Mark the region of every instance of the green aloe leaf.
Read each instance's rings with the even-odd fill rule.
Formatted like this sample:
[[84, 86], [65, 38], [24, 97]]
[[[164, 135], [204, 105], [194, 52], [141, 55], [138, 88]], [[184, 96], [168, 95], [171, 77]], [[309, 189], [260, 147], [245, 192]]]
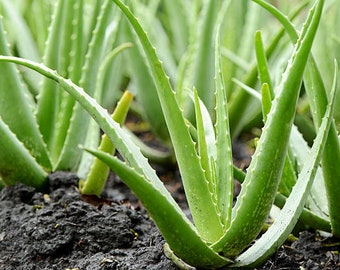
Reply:
[[222, 72], [222, 65], [220, 47], [220, 37], [219, 33], [220, 29], [218, 26], [217, 31], [215, 45], [215, 71], [216, 105], [216, 122], [215, 126], [216, 132], [216, 158], [214, 161], [216, 172], [216, 178], [215, 182], [216, 188], [217, 205], [221, 214], [221, 220], [225, 227], [229, 227], [231, 216], [233, 200], [233, 164], [231, 142], [229, 127], [229, 121], [227, 105], [227, 95], [224, 83], [224, 80]]
[[[323, 153], [322, 164], [322, 168], [324, 179], [324, 184], [326, 188], [329, 211], [329, 215], [331, 220], [332, 232], [335, 236], [340, 236], [340, 218], [338, 214], [339, 208], [340, 206], [338, 196], [340, 192], [340, 181], [335, 181], [340, 174], [339, 162], [340, 160], [340, 142], [334, 120], [330, 129], [328, 139]], [[328, 102], [326, 91], [317, 66], [311, 59], [310, 61], [305, 74], [305, 80], [306, 90], [310, 100], [311, 99], [318, 98], [318, 102], [314, 100], [315, 103], [311, 103], [311, 106], [314, 122], [318, 130], [320, 128], [322, 116], [321, 117], [322, 112], [326, 110]], [[316, 197], [319, 190], [315, 190]], [[323, 203], [320, 199], [318, 203]]]
[[146, 34], [138, 21], [130, 11], [128, 7], [118, 0], [114, 0], [115, 4], [122, 10], [134, 29], [139, 39], [144, 51], [157, 88], [157, 91], [174, 148], [177, 161], [180, 169], [184, 187], [187, 192], [187, 198], [194, 222], [201, 236], [208, 241], [213, 242], [217, 240], [222, 234], [223, 230], [213, 199], [209, 192], [209, 188], [196, 151], [195, 146], [190, 135], [181, 110], [180, 110], [168, 78], [156, 53]]
[[311, 10], [302, 31], [301, 35], [287, 69], [283, 76], [277, 96], [273, 102], [272, 109], [269, 114], [260, 139], [241, 190], [235, 206], [232, 220], [229, 228], [221, 239], [213, 245], [214, 250], [221, 252], [227, 256], [236, 256], [257, 236], [260, 231], [271, 208], [280, 181], [289, 142], [289, 138], [294, 116], [304, 70], [320, 19], [324, 2], [325, 1], [321, 0]]
[[[193, 79], [192, 83], [197, 89], [199, 97], [200, 97], [210, 113], [212, 114], [213, 110], [213, 105], [214, 101], [212, 93], [212, 89], [214, 89], [214, 83], [213, 79], [214, 75], [214, 37], [213, 33], [215, 32], [216, 22], [218, 17], [218, 13], [222, 6], [221, 1], [206, 1], [203, 6], [202, 15], [201, 15], [198, 27], [199, 34], [198, 34], [196, 42], [197, 42], [196, 47], [197, 45], [195, 60], [192, 72], [193, 72]], [[203, 77], [202, 74], [206, 74]]]
[[274, 253], [278, 246], [281, 246], [293, 229], [302, 211], [308, 196], [308, 192], [311, 187], [321, 159], [323, 150], [327, 139], [329, 130], [333, 120], [333, 116], [335, 105], [335, 98], [337, 87], [337, 78], [338, 68], [336, 64], [332, 90], [329, 104], [310, 153], [308, 159], [305, 164], [293, 189], [280, 213], [268, 230], [256, 243], [240, 256], [237, 259], [236, 266], [244, 266], [251, 267], [259, 264], [269, 257], [273, 253]]
[[269, 69], [266, 55], [265, 50], [263, 43], [262, 36], [260, 31], [257, 31], [255, 35], [255, 49], [259, 76], [261, 84], [266, 84], [268, 88], [271, 97], [271, 101], [274, 97], [274, 93], [273, 86], [270, 74], [269, 73]]
[[[262, 99], [262, 111], [264, 122], [266, 121], [267, 115], [270, 111], [273, 99], [275, 95], [269, 70], [262, 39], [261, 32], [257, 31], [255, 35], [255, 48], [258, 67], [259, 78], [262, 85], [261, 93]], [[292, 163], [292, 159], [289, 151], [286, 158], [284, 166], [282, 175], [282, 179], [279, 186], [279, 192], [284, 195], [288, 196], [292, 188], [296, 181], [296, 177], [294, 169]]]
[[206, 178], [209, 184], [210, 192], [215, 192], [216, 186], [216, 180], [213, 176], [214, 169], [211, 167], [212, 161], [216, 159], [216, 148], [215, 141], [216, 143], [214, 127], [208, 111], [203, 102], [200, 100], [196, 89], [194, 89], [193, 93], [193, 97], [195, 108], [196, 123], [197, 135], [198, 153], [200, 157], [201, 161], [201, 165], [204, 170]]
[[[59, 54], [60, 62], [58, 70], [62, 70], [66, 77], [66, 75], [76, 83], [78, 83], [81, 77], [85, 51], [84, 44], [84, 20], [83, 22], [84, 1], [80, 0], [72, 3], [67, 3], [65, 14], [64, 13], [65, 21], [61, 24], [63, 28], [67, 27], [67, 31], [65, 31], [69, 36], [62, 43], [66, 45], [60, 46]], [[51, 148], [51, 155], [55, 163], [57, 162], [65, 142], [65, 141], [71, 120], [75, 101], [73, 97], [63, 91], [59, 91], [58, 100], [59, 98], [59, 104], [56, 118], [55, 129], [53, 139], [53, 145]], [[44, 91], [49, 92], [50, 88]], [[52, 68], [54, 66], [46, 65]], [[47, 49], [51, 46], [47, 46], [46, 51]], [[55, 53], [52, 49], [52, 54]]]
[[[41, 133], [47, 146], [52, 158], [52, 161], [55, 162], [53, 147], [54, 143], [54, 134], [57, 129], [56, 125], [57, 121], [58, 107], [60, 101], [59, 98], [59, 85], [47, 78], [43, 78], [40, 92], [37, 98], [36, 117], [39, 127]], [[68, 40], [68, 38], [62, 39], [61, 37], [62, 33], [61, 29], [66, 29], [60, 27], [64, 19], [64, 11], [67, 4], [70, 4], [70, 1], [60, 0], [57, 3], [50, 28], [43, 60], [44, 64], [62, 73], [65, 71], [60, 69], [60, 60], [63, 56], [60, 54], [62, 43], [60, 40]], [[71, 27], [67, 26], [67, 30]]]
[[0, 156], [0, 175], [3, 182], [7, 185], [13, 185], [17, 182], [20, 182], [33, 187], [42, 188], [47, 184], [47, 174], [32, 156], [31, 154], [25, 147], [11, 131], [8, 126], [7, 126], [0, 117], [0, 149], [1, 147]]
[[[340, 217], [338, 214], [339, 204], [338, 195], [340, 192], [340, 181], [334, 181], [334, 176], [340, 176], [340, 166], [338, 166], [340, 158], [340, 142], [338, 138], [337, 132], [334, 122], [329, 130], [329, 137], [324, 150], [322, 161], [322, 165], [325, 187], [326, 185], [327, 196], [332, 227], [332, 234], [339, 236], [340, 234]], [[326, 110], [328, 100], [326, 91], [318, 66], [313, 57], [310, 57], [307, 64], [304, 79], [307, 94], [309, 98], [313, 118], [316, 128], [320, 126], [322, 118]], [[261, 0], [253, 0], [265, 8], [275, 16], [282, 24], [293, 42], [297, 41], [298, 34], [290, 21], [274, 7]], [[314, 192], [319, 193], [319, 189]], [[325, 208], [321, 204], [320, 208]], [[321, 199], [318, 203], [322, 203]]]
[[[24, 95], [25, 91], [24, 87], [17, 71], [15, 68], [7, 63], [3, 63], [0, 67], [0, 113], [3, 122], [7, 124], [11, 130], [25, 146], [30, 151], [32, 156], [36, 159], [39, 164], [47, 170], [51, 170], [51, 163], [44, 143], [40, 133], [32, 110], [29, 106], [30, 102], [26, 95]], [[1, 21], [0, 22], [0, 54], [6, 55], [10, 54]]]
[[45, 76], [57, 82], [81, 104], [84, 108], [97, 122], [103, 130], [110, 138], [113, 143], [124, 158], [126, 158], [134, 168], [144, 175], [157, 186], [161, 189], [163, 186], [159, 180], [155, 172], [148, 163], [146, 158], [141, 154], [140, 150], [133, 142], [130, 138], [127, 132], [126, 132], [114, 121], [112, 119], [105, 109], [100, 106], [95, 99], [91, 97], [80, 87], [76, 85], [70, 80], [65, 79], [55, 71], [50, 69], [42, 64], [39, 64], [32, 61], [16, 57], [6, 56], [0, 56], [0, 61], [15, 63], [29, 68], [36, 71]]
[[[114, 12], [109, 0], [105, 0], [101, 5], [99, 16], [98, 15], [96, 26], [91, 37], [91, 40], [86, 54], [79, 85], [85, 89], [88, 94], [93, 95], [96, 88], [96, 81], [99, 69], [106, 52], [107, 48], [111, 44], [111, 40], [107, 38], [106, 33], [108, 26], [112, 21], [112, 12]], [[81, 153], [77, 145], [84, 142], [87, 134], [86, 132], [79, 132], [79, 130], [87, 130], [90, 118], [78, 103], [73, 106], [72, 116], [69, 127], [67, 130], [66, 136], [56, 163], [55, 170], [72, 170], [80, 163]]]
[[138, 38], [134, 34], [130, 28], [127, 21], [123, 19], [124, 39], [129, 40], [127, 41], [132, 42], [137, 45], [130, 49], [126, 56], [127, 63], [128, 69], [131, 75], [132, 83], [135, 89], [136, 94], [136, 98], [142, 106], [142, 110], [145, 117], [150, 124], [153, 132], [160, 138], [165, 142], [169, 142], [169, 135], [163, 114], [157, 94], [156, 88], [153, 80], [149, 70], [145, 62], [143, 53], [140, 50], [138, 44]]
[[191, 8], [192, 3], [188, 2], [184, 2], [180, 0], [174, 0], [172, 1], [163, 1], [164, 6], [166, 15], [165, 18], [167, 19], [166, 23], [171, 27], [169, 27], [170, 37], [171, 41], [176, 49], [177, 50], [173, 52], [178, 60], [183, 54], [186, 50], [188, 44], [189, 32], [190, 32], [189, 25], [189, 20], [188, 15], [194, 11]]
[[[0, 1], [0, 6], [2, 6], [4, 11], [2, 15], [8, 19], [10, 33], [15, 36], [15, 43], [18, 53], [21, 57], [29, 59], [35, 61], [40, 61], [40, 55], [38, 49], [31, 31], [29, 27], [23, 17], [13, 3], [13, 1]], [[39, 77], [36, 76], [39, 74], [23, 71], [22, 73], [26, 83], [29, 85], [29, 89], [35, 97], [38, 93], [39, 85]]]
[[[232, 136], [232, 138], [236, 138], [245, 127], [255, 119], [256, 121], [256, 117], [260, 112], [261, 108], [256, 100], [254, 101], [249, 94], [240, 89], [236, 89], [233, 93], [233, 98], [229, 102], [229, 119]], [[274, 36], [269, 45], [266, 49], [266, 53], [267, 59], [271, 59], [274, 55], [274, 53], [285, 32], [284, 28]], [[249, 72], [245, 75], [244, 82], [247, 86], [255, 87], [255, 85], [258, 81], [258, 68], [256, 64], [250, 68]], [[311, 0], [308, 0], [301, 3], [292, 13], [289, 17], [292, 19], [296, 17], [306, 6]], [[229, 68], [225, 72], [226, 75], [229, 71]]]
[[[108, 54], [105, 58], [99, 69], [98, 73], [98, 77], [96, 83], [96, 88], [94, 94], [94, 98], [101, 104], [100, 100], [103, 100], [104, 93], [104, 85], [106, 72], [111, 68], [111, 65], [114, 60], [123, 50], [132, 46], [132, 43], [124, 43], [117, 47]], [[84, 144], [85, 145], [90, 148], [95, 148], [99, 145], [99, 141], [100, 133], [97, 123], [91, 118], [90, 122], [87, 135]], [[78, 167], [77, 174], [80, 178], [86, 179], [94, 160], [94, 156], [90, 154], [85, 152], [82, 155], [81, 161]], [[69, 99], [70, 98], [75, 102], [72, 96], [66, 92], [65, 94], [69, 95]]]

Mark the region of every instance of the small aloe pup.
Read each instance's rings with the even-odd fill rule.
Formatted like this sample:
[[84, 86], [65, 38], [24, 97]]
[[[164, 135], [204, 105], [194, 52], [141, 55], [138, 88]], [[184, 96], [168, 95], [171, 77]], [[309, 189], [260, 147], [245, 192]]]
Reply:
[[303, 208], [310, 185], [314, 178], [332, 119], [334, 105], [335, 87], [333, 87], [331, 98], [310, 155], [278, 222], [273, 225], [271, 231], [262, 236], [265, 240], [249, 248], [249, 253], [243, 251], [255, 240], [264, 224], [274, 201], [281, 178], [289, 142], [289, 138], [304, 70], [318, 25], [324, 4], [323, 0], [316, 1], [308, 16], [267, 117], [264, 129], [246, 176], [236, 206], [232, 206], [233, 191], [232, 186], [233, 180], [230, 137], [229, 133], [226, 96], [221, 69], [218, 28], [217, 29], [215, 52], [216, 123], [212, 122], [207, 110], [194, 90], [193, 97], [196, 113], [196, 141], [194, 142], [172, 88], [153, 47], [143, 29], [127, 6], [118, 0], [113, 0], [129, 20], [139, 39], [145, 53], [154, 81], [173, 145], [194, 224], [187, 218], [170, 194], [126, 131], [115, 122], [102, 107], [81, 88], [47, 67], [24, 59], [2, 56], [0, 61], [8, 61], [26, 66], [57, 82], [77, 100], [97, 122], [123, 157], [124, 162], [107, 153], [92, 149], [84, 148], [109, 165], [141, 200], [163, 235], [173, 253], [187, 264], [198, 267], [212, 269], [228, 265], [232, 267], [252, 267], [265, 259], [283, 242], [294, 226]]
[[[85, 194], [91, 194], [95, 195], [100, 196], [104, 188], [107, 178], [109, 174], [109, 168], [104, 162], [97, 158], [95, 158], [88, 174], [85, 182], [80, 182], [80, 191]], [[123, 124], [125, 120], [131, 102], [134, 96], [127, 90], [122, 97], [115, 110], [112, 115], [112, 119], [118, 123]], [[103, 151], [107, 153], [114, 154], [115, 151], [114, 146], [106, 134], [105, 133], [102, 137], [98, 150]]]

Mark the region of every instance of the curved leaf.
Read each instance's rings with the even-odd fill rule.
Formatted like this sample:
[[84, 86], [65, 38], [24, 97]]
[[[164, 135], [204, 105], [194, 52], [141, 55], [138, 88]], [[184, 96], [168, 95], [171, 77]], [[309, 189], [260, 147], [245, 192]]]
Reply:
[[243, 266], [252, 267], [259, 264], [269, 257], [287, 238], [289, 234], [293, 229], [302, 211], [308, 196], [308, 192], [311, 187], [321, 159], [323, 150], [327, 139], [329, 130], [333, 120], [332, 114], [333, 115], [335, 104], [335, 96], [337, 88], [337, 75], [338, 71], [336, 66], [335, 71], [333, 89], [332, 88], [330, 103], [326, 112], [314, 143], [309, 155], [309, 157], [305, 164], [293, 189], [279, 215], [274, 221], [266, 233], [251, 247], [247, 251], [237, 258], [236, 266]]
[[186, 192], [189, 206], [196, 226], [201, 236], [209, 242], [214, 242], [222, 235], [223, 229], [212, 197], [209, 192], [209, 188], [203, 171], [193, 142], [190, 135], [181, 110], [178, 105], [175, 95], [168, 78], [156, 53], [145, 32], [137, 20], [131, 12], [128, 7], [118, 0], [112, 0], [121, 9], [133, 27], [137, 35], [144, 50], [149, 67], [156, 85], [158, 94], [173, 145], [177, 161], [180, 169], [184, 187]]
[[8, 126], [4, 123], [1, 117], [0, 118], [0, 175], [3, 181], [7, 185], [14, 185], [17, 181], [33, 187], [40, 188], [44, 187], [47, 183], [47, 174], [41, 167], [22, 143], [17, 138], [14, 133], [12, 133]]

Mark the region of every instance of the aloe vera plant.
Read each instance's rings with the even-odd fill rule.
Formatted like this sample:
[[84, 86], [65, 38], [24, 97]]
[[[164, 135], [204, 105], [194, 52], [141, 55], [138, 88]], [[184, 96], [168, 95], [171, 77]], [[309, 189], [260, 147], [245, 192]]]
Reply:
[[0, 60], [13, 62], [33, 69], [55, 81], [75, 98], [92, 116], [111, 140], [126, 161], [121, 161], [102, 151], [86, 148], [86, 150], [105, 162], [114, 170], [142, 201], [162, 233], [174, 254], [190, 265], [208, 268], [214, 268], [226, 265], [247, 266], [258, 263], [271, 253], [276, 246], [283, 242], [293, 227], [301, 212], [317, 168], [332, 120], [332, 114], [334, 109], [335, 83], [332, 91], [331, 98], [311, 153], [283, 210], [278, 222], [272, 226], [272, 230], [262, 236], [261, 241], [242, 254], [243, 250], [257, 237], [272, 206], [281, 178], [287, 152], [291, 130], [301, 83], [304, 71], [321, 15], [324, 1], [318, 0], [311, 10], [299, 37], [293, 53], [271, 106], [264, 128], [235, 206], [231, 203], [233, 194], [232, 190], [233, 172], [231, 154], [231, 143], [228, 122], [227, 103], [220, 57], [219, 33], [217, 29], [215, 48], [216, 124], [212, 121], [204, 105], [195, 91], [193, 93], [197, 127], [197, 150], [177, 101], [176, 96], [153, 47], [139, 22], [125, 5], [118, 0], [112, 0], [122, 10], [138, 37], [147, 59], [168, 128], [181, 174], [194, 224], [190, 222], [175, 202], [137, 147], [124, 129], [114, 122], [105, 110], [81, 88], [69, 80], [65, 79], [56, 72], [46, 67], [24, 59], [2, 56]]
[[[71, 96], [61, 90], [58, 85], [46, 78], [42, 78], [40, 86], [35, 75], [24, 70], [22, 78], [16, 69], [7, 64], [0, 66], [1, 72], [0, 106], [1, 138], [2, 150], [0, 156], [0, 173], [3, 183], [10, 185], [18, 181], [39, 188], [46, 186], [48, 173], [58, 170], [77, 170], [81, 159], [78, 175], [85, 177], [90, 168], [93, 159], [90, 155], [82, 157], [82, 151], [78, 148], [78, 144], [85, 144], [97, 147], [99, 139], [99, 127], [89, 123], [90, 118], [74, 100]], [[81, 85], [99, 100], [103, 100], [105, 80], [104, 76], [109, 69], [115, 56], [130, 45], [124, 44], [117, 46], [107, 57], [102, 53], [113, 46], [112, 39], [106, 39], [104, 34], [112, 23], [111, 18], [120, 19], [112, 15], [113, 9], [109, 1], [93, 6], [95, 12], [92, 28], [85, 28], [84, 15], [85, 5], [84, 1], [66, 1], [60, 0], [56, 4], [43, 56], [43, 63], [57, 70]], [[16, 24], [22, 25], [23, 39], [13, 40], [20, 54], [35, 61], [40, 61], [38, 47], [29, 31], [25, 21], [9, 2], [3, 1], [1, 5], [14, 32], [18, 30]], [[2, 54], [9, 55], [12, 48], [8, 46], [2, 23], [0, 23], [0, 50]], [[130, 102], [126, 102], [124, 106], [116, 113], [125, 115]], [[87, 37], [91, 41], [89, 45], [85, 47]], [[89, 192], [99, 195], [101, 191], [97, 188], [96, 192]], [[30, 50], [21, 42], [28, 42]], [[124, 117], [120, 117], [119, 122], [124, 121]], [[84, 35], [88, 30], [88, 36]], [[63, 32], [64, 38], [60, 38]]]
[[[111, 167], [141, 200], [163, 235], [174, 255], [190, 265], [206, 268], [215, 268], [227, 265], [234, 267], [252, 267], [263, 261], [281, 245], [293, 228], [302, 212], [301, 219], [308, 215], [304, 207], [316, 173], [318, 173], [320, 160], [332, 130], [336, 91], [337, 71], [336, 65], [332, 88], [330, 92], [328, 106], [324, 107], [319, 116], [317, 137], [297, 179], [288, 185], [286, 172], [292, 169], [289, 164], [289, 145], [292, 137], [291, 130], [305, 68], [309, 66], [309, 56], [324, 4], [324, 0], [318, 0], [312, 8], [301, 32], [295, 39], [296, 43], [295, 48], [278, 88], [273, 92], [269, 75], [259, 69], [262, 87], [262, 103], [265, 125], [250, 166], [243, 181], [241, 192], [234, 207], [232, 206], [233, 192], [233, 171], [227, 102], [227, 96], [221, 58], [220, 27], [213, 28], [216, 35], [213, 59], [215, 74], [215, 117], [211, 117], [211, 112], [200, 98], [198, 91], [194, 90], [191, 95], [195, 112], [195, 130], [190, 132], [179, 101], [180, 97], [173, 89], [153, 46], [141, 25], [128, 7], [118, 0], [112, 0], [121, 9], [136, 33], [147, 60], [167, 126], [178, 164], [190, 209], [194, 222], [189, 221], [164, 186], [128, 132], [112, 119], [105, 109], [93, 98], [87, 93], [81, 80], [67, 80], [57, 71], [31, 61], [20, 58], [1, 56], [0, 61], [13, 62], [37, 71], [57, 83], [73, 97], [93, 118], [111, 140], [109, 152], [115, 147], [125, 159], [121, 161], [110, 154], [87, 146], [83, 148]], [[11, 158], [4, 163], [17, 178], [13, 165], [15, 160], [23, 161], [23, 166], [36, 176], [46, 177], [46, 173], [34, 159], [32, 154], [21, 145], [11, 130], [0, 121], [1, 135], [0, 142]], [[281, 198], [276, 195], [278, 190], [287, 196], [286, 202], [279, 216], [267, 232], [253, 245], [250, 244], [258, 235], [273, 204]], [[16, 72], [8, 62], [0, 65], [10, 76]], [[264, 60], [258, 67], [267, 66]], [[258, 54], [258, 60], [266, 58]], [[257, 45], [261, 42], [257, 34]], [[84, 78], [90, 85], [92, 80]], [[257, 52], [265, 51], [258, 47]], [[223, 7], [228, 10], [228, 3]], [[0, 52], [7, 55], [9, 51]], [[285, 184], [289, 189], [284, 190]]]

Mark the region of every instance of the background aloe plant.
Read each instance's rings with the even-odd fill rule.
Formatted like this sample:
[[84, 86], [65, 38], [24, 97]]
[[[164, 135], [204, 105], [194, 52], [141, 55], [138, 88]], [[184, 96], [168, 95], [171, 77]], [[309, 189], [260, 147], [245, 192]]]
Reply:
[[[59, 85], [45, 78], [41, 79], [31, 72], [24, 70], [20, 74], [12, 67], [6, 64], [1, 66], [1, 104], [0, 108], [3, 151], [1, 151], [1, 175], [6, 184], [12, 184], [18, 180], [33, 186], [40, 187], [46, 184], [47, 173], [56, 170], [70, 170], [77, 171], [80, 176], [86, 177], [91, 161], [87, 161], [91, 156], [83, 155], [77, 144], [85, 144], [97, 146], [99, 141], [99, 127], [90, 122], [90, 118], [71, 96], [61, 90]], [[89, 6], [83, 1], [60, 1], [55, 4], [46, 42], [42, 54], [38, 38], [33, 38], [34, 34], [41, 31], [44, 36], [43, 26], [39, 24], [37, 32], [29, 31], [28, 22], [33, 23], [34, 19], [24, 20], [29, 4], [23, 8], [22, 15], [14, 6], [15, 2], [2, 1], [1, 6], [6, 17], [5, 21], [9, 28], [9, 37], [14, 46], [8, 47], [2, 23], [0, 27], [0, 48], [2, 54], [7, 55], [16, 50], [19, 55], [43, 63], [88, 89], [88, 93], [96, 97], [101, 104], [106, 91], [110, 90], [105, 74], [111, 72], [113, 57], [126, 46], [120, 46], [107, 57], [106, 53], [114, 48], [114, 36], [117, 29], [113, 25], [118, 21], [120, 16], [114, 15], [114, 11], [109, 1]], [[33, 8], [40, 7], [40, 12], [44, 13], [51, 4], [47, 5], [40, 1], [40, 3], [32, 4]], [[22, 161], [21, 170], [15, 169], [15, 160]], [[90, 12], [94, 16], [86, 17], [83, 12]], [[111, 106], [117, 101], [111, 94], [112, 99]], [[23, 31], [23, 35], [19, 35], [19, 31]]]
[[[167, 129], [159, 133], [164, 140], [169, 135], [179, 167], [194, 223], [190, 222], [172, 198], [126, 130], [121, 128], [100, 105], [103, 93], [88, 89], [103, 89], [97, 86], [93, 73], [85, 75], [88, 69], [98, 70], [104, 51], [112, 49], [116, 40], [103, 34], [111, 27], [110, 20], [120, 21], [121, 16], [118, 10], [112, 8], [110, 1], [105, 1], [101, 10], [98, 6], [94, 9], [99, 16], [98, 23], [93, 23], [94, 35], [89, 50], [90, 57], [85, 60], [83, 73], [70, 73], [55, 66], [55, 59], [47, 51], [44, 65], [13, 57], [1, 57], [0, 61], [11, 61], [38, 71], [46, 76], [38, 100], [38, 119], [48, 127], [50, 122], [44, 120], [44, 110], [57, 108], [46, 104], [54, 104], [63, 93], [55, 91], [60, 86], [73, 96], [60, 99], [75, 106], [71, 123], [79, 121], [78, 126], [71, 127], [68, 133], [83, 127], [80, 123], [86, 116], [80, 105], [94, 118], [122, 155], [125, 161], [121, 161], [88, 145], [85, 149], [109, 165], [135, 193], [142, 201], [167, 241], [174, 254], [190, 264], [200, 267], [214, 268], [230, 264], [234, 266], [252, 266], [261, 262], [274, 251], [276, 246], [281, 244], [293, 228], [298, 218], [307, 224], [317, 224], [321, 229], [328, 230], [331, 223], [333, 233], [337, 236], [336, 198], [337, 182], [333, 181], [330, 171], [339, 159], [329, 153], [331, 148], [339, 144], [332, 118], [337, 87], [337, 65], [332, 87], [323, 86], [310, 53], [325, 1], [316, 1], [299, 36], [296, 30], [285, 17], [262, 1], [254, 0], [273, 13], [281, 22], [295, 45], [294, 50], [282, 76], [274, 84], [270, 60], [274, 48], [278, 48], [283, 31], [279, 32], [269, 48], [264, 48], [261, 33], [257, 33], [255, 42], [257, 65], [250, 69], [245, 84], [255, 87], [257, 83], [256, 74], [260, 75], [261, 101], [244, 98], [244, 89], [237, 90], [235, 101], [244, 99], [244, 104], [259, 103], [253, 112], [262, 112], [265, 124], [250, 166], [244, 178], [241, 192], [233, 208], [233, 170], [231, 148], [232, 129], [237, 135], [246, 124], [236, 128], [232, 124], [233, 106], [227, 107], [227, 98], [234, 100], [227, 87], [232, 82], [224, 73], [226, 66], [222, 57], [223, 53], [238, 64], [242, 63], [235, 53], [223, 47], [227, 36], [222, 29], [224, 25], [230, 25], [227, 14], [247, 8], [258, 9], [245, 1], [226, 1], [215, 6], [209, 1], [203, 3], [195, 2], [194, 11], [202, 10], [203, 35], [191, 42], [198, 43], [197, 48], [189, 50], [182, 63], [179, 56], [186, 45], [176, 44], [183, 49], [169, 57], [167, 50], [161, 50], [160, 58], [152, 45], [154, 37], [146, 35], [145, 31], [151, 23], [144, 19], [140, 23], [127, 7], [118, 0], [112, 0], [123, 12], [132, 28], [126, 22], [119, 24], [119, 30], [114, 33], [134, 41], [136, 47], [131, 53], [137, 58], [128, 57], [127, 70], [132, 74], [138, 73], [138, 67], [149, 67], [151, 72], [142, 72], [154, 81], [136, 75], [136, 86], [142, 107], [156, 98], [160, 101], [147, 114], [162, 109], [162, 117], [150, 121], [151, 125], [165, 121]], [[38, 164], [45, 161], [40, 152], [30, 153], [20, 145], [10, 128], [2, 123], [2, 137], [0, 141], [13, 158], [4, 160], [3, 175], [6, 176], [6, 165], [13, 172], [13, 161], [19, 159], [33, 173], [43, 178], [47, 175]], [[293, 124], [303, 76], [318, 134], [309, 155], [306, 143], [301, 147], [297, 142], [303, 141]], [[316, 198], [311, 187], [315, 174], [320, 177], [319, 161], [321, 157], [328, 195], [330, 220], [322, 214], [328, 209], [322, 198]], [[258, 242], [243, 253], [244, 249], [257, 237], [272, 207], [274, 201], [283, 208], [277, 220]], [[52, 159], [47, 155], [47, 170], [65, 168], [70, 169], [69, 152], [62, 161], [63, 151], [54, 148], [55, 154]], [[146, 11], [155, 14], [156, 1], [145, 4], [130, 3], [134, 13], [141, 14]], [[174, 66], [176, 62], [182, 65], [178, 72], [183, 72], [188, 66], [193, 75], [188, 77], [189, 85], [184, 87], [184, 73], [174, 80], [165, 73], [174, 74]], [[14, 67], [7, 63], [1, 65], [12, 82], [17, 82]], [[53, 148], [51, 128], [46, 128], [43, 137], [49, 147], [47, 153]], [[147, 85], [153, 88], [152, 99], [148, 100], [141, 92]], [[182, 5], [176, 1], [174, 5], [166, 6], [167, 13], [175, 12]], [[60, 1], [54, 18], [62, 15], [60, 6], [68, 2]], [[186, 117], [195, 122], [190, 134]], [[66, 150], [75, 148], [73, 137], [67, 144]], [[3, 54], [10, 54], [3, 39]], [[199, 74], [214, 74], [203, 81]], [[313, 213], [303, 208], [306, 201]], [[145, 54], [147, 62], [141, 62], [141, 56]], [[137, 59], [136, 67], [131, 63], [131, 59]], [[36, 132], [41, 141], [38, 129], [28, 128]], [[185, 87], [192, 101], [186, 98]], [[56, 92], [52, 99], [48, 91]], [[43, 160], [37, 163], [31, 156]], [[253, 31], [250, 24], [245, 32]], [[195, 13], [190, 23], [195, 24]], [[55, 37], [50, 33], [50, 44]], [[237, 82], [243, 88], [248, 88], [243, 83]], [[189, 108], [183, 115], [182, 107]], [[328, 97], [325, 91], [332, 88]], [[211, 94], [211, 88], [215, 89], [215, 95]], [[199, 64], [204, 59], [206, 66]], [[164, 68], [160, 60], [164, 58]], [[197, 90], [191, 91], [193, 84]], [[59, 50], [65, 49], [61, 44]], [[70, 77], [73, 82], [64, 78]]]

